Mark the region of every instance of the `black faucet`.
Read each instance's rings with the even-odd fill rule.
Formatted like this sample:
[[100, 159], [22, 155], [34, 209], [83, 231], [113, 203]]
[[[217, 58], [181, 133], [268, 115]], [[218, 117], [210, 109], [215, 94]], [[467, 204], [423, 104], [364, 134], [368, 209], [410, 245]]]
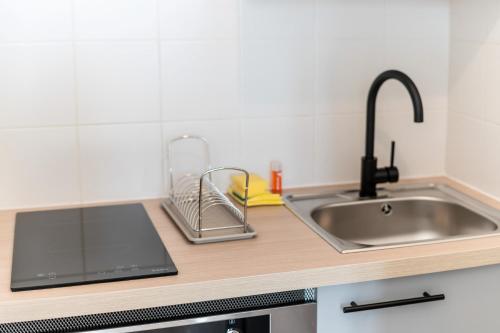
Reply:
[[399, 170], [394, 166], [395, 142], [392, 142], [391, 153], [391, 164], [389, 167], [377, 168], [377, 159], [374, 155], [375, 125], [375, 112], [377, 95], [384, 82], [391, 79], [395, 79], [401, 82], [405, 86], [409, 93], [413, 104], [414, 112], [414, 121], [421, 124], [424, 120], [423, 107], [421, 98], [418, 89], [412, 80], [405, 74], [396, 70], [388, 70], [379, 75], [375, 80], [372, 85], [369, 92], [367, 106], [366, 141], [366, 148], [365, 155], [362, 159], [361, 184], [360, 197], [364, 198], [377, 196], [376, 184], [388, 182], [397, 182], [399, 179]]

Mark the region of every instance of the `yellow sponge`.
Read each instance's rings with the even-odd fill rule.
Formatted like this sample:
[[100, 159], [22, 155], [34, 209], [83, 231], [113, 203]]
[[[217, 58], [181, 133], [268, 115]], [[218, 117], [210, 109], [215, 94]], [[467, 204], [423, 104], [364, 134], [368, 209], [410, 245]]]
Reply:
[[[255, 196], [249, 198], [247, 203], [248, 207], [261, 206], [265, 206], [284, 205], [280, 195], [271, 193], [267, 191], [265, 193]], [[233, 189], [234, 188], [228, 187], [228, 194], [241, 205], [244, 205], [244, 194], [242, 195], [238, 192]]]
[[[268, 182], [264, 179], [258, 175], [251, 173], [249, 179], [248, 197], [252, 197], [268, 192]], [[235, 192], [240, 193], [244, 196], [245, 190], [245, 184], [246, 176], [242, 174], [232, 175], [231, 178], [232, 183], [231, 187]]]

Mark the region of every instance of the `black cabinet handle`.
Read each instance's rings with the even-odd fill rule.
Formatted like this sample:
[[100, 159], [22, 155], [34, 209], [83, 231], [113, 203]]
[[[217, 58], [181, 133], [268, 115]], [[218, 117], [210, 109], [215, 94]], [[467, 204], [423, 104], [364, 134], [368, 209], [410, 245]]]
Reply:
[[425, 291], [422, 297], [419, 297], [406, 299], [390, 301], [368, 304], [363, 305], [359, 305], [355, 302], [351, 302], [350, 306], [342, 308], [344, 313], [350, 313], [364, 311], [386, 308], [408, 305], [422, 303], [430, 302], [439, 301], [445, 300], [445, 294], [431, 295]]

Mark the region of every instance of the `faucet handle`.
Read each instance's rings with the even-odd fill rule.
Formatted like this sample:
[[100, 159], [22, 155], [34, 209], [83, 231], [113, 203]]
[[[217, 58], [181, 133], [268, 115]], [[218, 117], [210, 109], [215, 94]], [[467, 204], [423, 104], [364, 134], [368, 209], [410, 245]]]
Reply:
[[387, 180], [385, 181], [393, 182], [397, 182], [399, 179], [399, 172], [398, 168], [394, 165], [395, 159], [396, 142], [392, 140], [391, 145], [391, 154], [390, 167], [386, 168], [387, 176]]
[[395, 153], [396, 143], [397, 142], [393, 141], [391, 143], [391, 153], [390, 166], [391, 168], [394, 167]]
[[375, 174], [375, 182], [378, 183], [383, 183], [388, 182], [392, 183], [400, 181], [399, 180], [399, 172], [398, 168], [394, 165], [395, 157], [396, 142], [392, 140], [391, 145], [391, 151], [390, 166], [381, 168], [377, 168]]

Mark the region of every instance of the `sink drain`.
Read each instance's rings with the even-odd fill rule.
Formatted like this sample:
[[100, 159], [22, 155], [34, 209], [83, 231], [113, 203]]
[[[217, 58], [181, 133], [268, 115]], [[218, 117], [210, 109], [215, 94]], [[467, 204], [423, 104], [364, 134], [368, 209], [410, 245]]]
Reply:
[[389, 216], [393, 213], [393, 209], [391, 205], [387, 203], [386, 203], [381, 206], [381, 211], [384, 215]]

